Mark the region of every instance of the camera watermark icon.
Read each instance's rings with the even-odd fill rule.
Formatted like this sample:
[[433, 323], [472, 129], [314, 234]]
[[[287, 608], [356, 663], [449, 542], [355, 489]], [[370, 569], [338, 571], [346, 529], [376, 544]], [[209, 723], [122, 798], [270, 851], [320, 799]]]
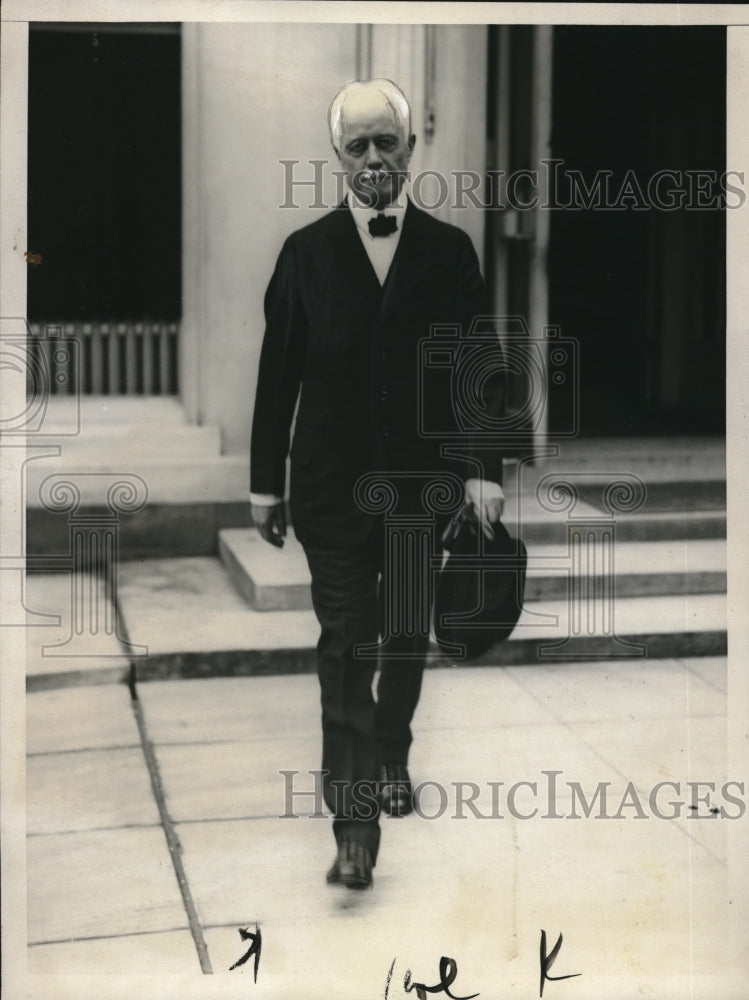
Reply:
[[[580, 428], [579, 369], [579, 344], [574, 338], [562, 337], [559, 326], [546, 326], [541, 337], [534, 337], [524, 317], [516, 315], [486, 315], [475, 318], [467, 330], [456, 324], [432, 324], [429, 337], [421, 340], [418, 391], [419, 434], [426, 439], [439, 439], [445, 446], [465, 444], [467, 440], [480, 448], [501, 448], [506, 456], [526, 447], [535, 430], [547, 422], [551, 392], [559, 395], [564, 405], [555, 407], [554, 438], [567, 439], [577, 437]], [[435, 399], [450, 399], [450, 408], [435, 404]]]
[[[22, 317], [0, 318], [0, 369], [6, 377], [24, 379], [26, 388], [25, 400], [18, 412], [4, 413], [0, 420], [0, 433], [3, 437], [22, 436], [26, 438], [54, 434], [55, 438], [78, 435], [80, 431], [80, 390], [82, 375], [82, 350], [78, 338], [66, 336], [62, 325], [48, 325], [41, 328], [33, 327]], [[67, 407], [65, 422], [52, 428], [49, 421], [49, 400], [54, 395], [65, 395], [71, 397]]]
[[[647, 644], [618, 635], [616, 625], [616, 518], [634, 513], [645, 503], [646, 484], [634, 474], [581, 473], [570, 477], [554, 473], [536, 479], [530, 497], [520, 482], [536, 454], [535, 437], [538, 427], [549, 425], [546, 411], [553, 386], [564, 386], [564, 408], [556, 407], [553, 428], [545, 437], [563, 441], [577, 437], [579, 429], [579, 345], [573, 338], [563, 338], [556, 327], [545, 328], [542, 338], [534, 338], [523, 316], [489, 315], [476, 318], [466, 331], [456, 324], [436, 324], [419, 344], [418, 433], [425, 446], [440, 452], [443, 458], [473, 463], [479, 478], [491, 479], [498, 455], [518, 458], [517, 535], [525, 538], [525, 507], [534, 499], [536, 511], [563, 516], [566, 551], [558, 556], [528, 552], [528, 571], [536, 576], [543, 571], [565, 575], [566, 635], [538, 643], [535, 656], [538, 660], [645, 656]], [[434, 547], [433, 528], [438, 511], [421, 510], [422, 523], [407, 524], [398, 510], [398, 488], [391, 472], [378, 477], [363, 477], [357, 485], [356, 500], [362, 510], [383, 515], [386, 539], [385, 592], [393, 596], [387, 603], [386, 631], [389, 637], [417, 628], [425, 636], [442, 554]], [[551, 613], [549, 607], [528, 609], [515, 628], [564, 630], [564, 613]], [[496, 560], [481, 554], [464, 567], [475, 574], [478, 604], [485, 603]], [[501, 628], [502, 622], [486, 623], [481, 605], [471, 619], [461, 616], [461, 624], [473, 628]], [[508, 406], [507, 385], [511, 378], [525, 387], [518, 406]], [[454, 506], [459, 505], [460, 485], [452, 484]], [[558, 455], [561, 445], [546, 447], [546, 457]], [[411, 477], [400, 472], [402, 490]], [[387, 649], [385, 638], [378, 648]], [[592, 503], [585, 502], [592, 490]]]

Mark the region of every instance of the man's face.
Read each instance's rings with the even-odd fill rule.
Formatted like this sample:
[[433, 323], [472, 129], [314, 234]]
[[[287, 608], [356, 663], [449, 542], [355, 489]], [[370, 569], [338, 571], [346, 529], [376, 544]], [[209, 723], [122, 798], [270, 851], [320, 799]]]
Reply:
[[406, 137], [390, 106], [378, 95], [377, 99], [363, 99], [347, 101], [344, 111], [344, 125], [339, 148], [336, 152], [347, 175], [347, 182], [360, 200], [371, 207], [381, 210], [396, 199], [404, 180], [415, 141], [415, 136]]

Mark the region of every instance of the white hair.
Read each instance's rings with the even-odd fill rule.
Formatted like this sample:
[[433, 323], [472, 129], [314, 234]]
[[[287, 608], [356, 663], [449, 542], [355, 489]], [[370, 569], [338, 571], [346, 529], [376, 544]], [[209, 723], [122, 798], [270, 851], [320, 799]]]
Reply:
[[393, 113], [397, 126], [403, 129], [406, 138], [410, 137], [411, 123], [411, 110], [407, 99], [398, 86], [390, 80], [385, 78], [379, 78], [367, 82], [361, 81], [352, 81], [346, 84], [333, 99], [329, 108], [328, 119], [331, 141], [335, 150], [339, 149], [344, 128], [344, 106], [347, 98], [352, 91], [363, 89], [372, 89], [380, 93]]

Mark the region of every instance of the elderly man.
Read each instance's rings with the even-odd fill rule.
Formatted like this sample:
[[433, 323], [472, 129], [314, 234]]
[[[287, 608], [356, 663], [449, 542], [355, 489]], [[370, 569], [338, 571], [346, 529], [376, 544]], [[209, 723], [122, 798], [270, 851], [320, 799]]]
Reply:
[[[291, 458], [290, 508], [294, 529], [310, 565], [313, 607], [322, 630], [317, 649], [322, 708], [324, 796], [332, 815], [338, 854], [326, 879], [356, 889], [370, 886], [380, 843], [379, 814], [403, 815], [412, 809], [412, 789], [407, 766], [413, 714], [419, 699], [429, 630], [389, 628], [393, 598], [387, 587], [393, 576], [384, 540], [383, 517], [357, 488], [372, 473], [392, 482], [400, 513], [421, 514], [425, 481], [450, 474], [465, 483], [465, 497], [488, 535], [502, 511], [501, 456], [467, 447], [446, 453], [439, 441], [422, 433], [420, 405], [426, 406], [435, 426], [456, 424], [450, 389], [420, 368], [420, 346], [436, 323], [468, 329], [474, 317], [488, 311], [475, 251], [467, 234], [422, 212], [407, 198], [404, 186], [415, 141], [408, 102], [395, 83], [381, 79], [345, 85], [329, 107], [330, 137], [350, 190], [344, 202], [314, 223], [292, 234], [283, 246], [265, 298], [266, 330], [260, 360], [252, 436], [251, 475], [252, 516], [262, 538], [274, 545], [283, 545], [285, 472], [293, 413], [299, 401]], [[375, 701], [372, 690], [378, 638], [388, 635]], [[409, 588], [430, 591], [423, 571], [410, 567]], [[438, 555], [444, 520], [434, 519], [433, 554]]]

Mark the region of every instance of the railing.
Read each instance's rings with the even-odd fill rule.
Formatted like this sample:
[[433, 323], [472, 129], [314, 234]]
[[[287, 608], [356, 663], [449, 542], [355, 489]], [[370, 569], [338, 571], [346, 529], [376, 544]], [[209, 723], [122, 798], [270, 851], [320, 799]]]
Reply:
[[[77, 322], [69, 323], [39, 322], [29, 324], [31, 332], [28, 347], [31, 364], [28, 370], [47, 375], [44, 381], [54, 394], [78, 393], [100, 395], [175, 395], [178, 390], [178, 323], [163, 321], [132, 321], [128, 322]], [[65, 349], [72, 343], [74, 350]]]

